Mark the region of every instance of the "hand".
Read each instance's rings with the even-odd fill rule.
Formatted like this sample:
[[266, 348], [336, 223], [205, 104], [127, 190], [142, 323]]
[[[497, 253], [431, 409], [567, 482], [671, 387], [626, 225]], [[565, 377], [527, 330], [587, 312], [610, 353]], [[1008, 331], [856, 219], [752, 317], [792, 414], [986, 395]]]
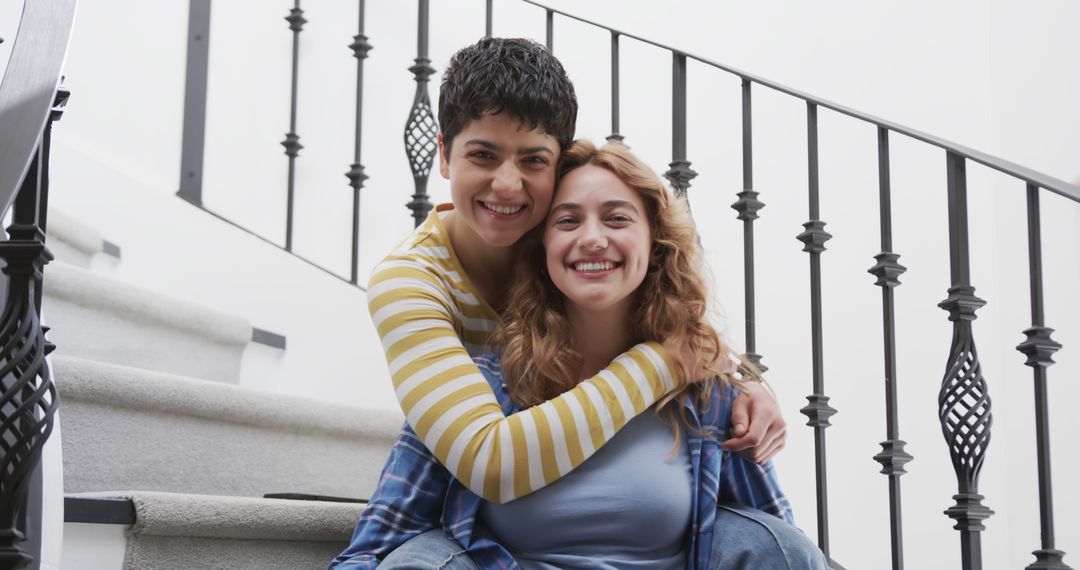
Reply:
[[762, 382], [750, 381], [738, 386], [742, 389], [733, 402], [730, 424], [731, 437], [721, 444], [724, 450], [737, 452], [745, 458], [756, 463], [763, 463], [776, 455], [786, 444], [786, 423], [783, 418], [776, 400]]

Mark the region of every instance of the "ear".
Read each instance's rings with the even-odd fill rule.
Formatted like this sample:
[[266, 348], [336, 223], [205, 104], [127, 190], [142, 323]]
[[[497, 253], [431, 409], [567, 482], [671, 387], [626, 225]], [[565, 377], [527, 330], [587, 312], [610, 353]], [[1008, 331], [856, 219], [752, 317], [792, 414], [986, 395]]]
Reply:
[[439, 156], [439, 169], [441, 176], [445, 179], [449, 179], [449, 159], [447, 155], [448, 151], [445, 145], [442, 133], [440, 132], [437, 137]]

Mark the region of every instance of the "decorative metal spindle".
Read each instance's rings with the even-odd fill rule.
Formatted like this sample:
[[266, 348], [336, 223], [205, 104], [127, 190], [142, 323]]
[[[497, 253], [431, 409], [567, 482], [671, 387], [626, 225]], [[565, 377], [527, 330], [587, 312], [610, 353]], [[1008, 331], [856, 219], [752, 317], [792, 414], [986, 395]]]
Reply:
[[493, 30], [493, 0], [486, 0], [485, 21], [485, 37], [491, 37]]
[[760, 193], [753, 191], [752, 124], [751, 93], [751, 80], [744, 78], [742, 82], [742, 119], [743, 191], [737, 193], [738, 200], [730, 206], [738, 212], [737, 219], [743, 221], [745, 325], [745, 357], [763, 373], [768, 369], [762, 362], [762, 356], [756, 353], [756, 335], [754, 265], [754, 244], [753, 221], [759, 218], [758, 212], [766, 205], [757, 199]]
[[549, 9], [546, 12], [546, 46], [549, 52], [553, 53], [554, 29], [554, 12]]
[[56, 347], [45, 339], [47, 328], [40, 324], [40, 304], [43, 268], [53, 257], [45, 245], [45, 214], [48, 203], [48, 157], [52, 123], [59, 119], [69, 94], [62, 88], [57, 94], [40, 143], [15, 201], [11, 225], [8, 229], [9, 240], [0, 242], [0, 257], [6, 262], [3, 271], [7, 276], [7, 290], [3, 312], [0, 316], [0, 514], [0, 568], [22, 568], [34, 563], [35, 548], [25, 549], [26, 543], [38, 543], [40, 528], [28, 528], [28, 509], [38, 508], [28, 495], [35, 472], [39, 465], [42, 449], [52, 430], [59, 401], [45, 357]]
[[427, 87], [429, 79], [435, 70], [431, 67], [428, 55], [429, 0], [418, 0], [418, 55], [413, 66], [408, 69], [414, 74], [417, 86], [411, 111], [407, 121], [404, 133], [406, 152], [414, 179], [415, 189], [412, 200], [405, 205], [412, 211], [415, 226], [419, 226], [432, 208], [426, 189], [426, 185], [437, 148], [438, 127], [431, 105]]
[[616, 142], [620, 143], [625, 139], [619, 132], [619, 117], [620, 97], [619, 90], [620, 86], [619, 41], [619, 33], [615, 31], [611, 31], [611, 121], [612, 127], [611, 134], [605, 139], [609, 142]]
[[877, 278], [876, 285], [881, 287], [882, 292], [886, 413], [886, 440], [881, 443], [882, 451], [873, 458], [882, 465], [881, 473], [888, 476], [890, 507], [892, 570], [902, 570], [903, 562], [900, 476], [906, 472], [904, 465], [914, 459], [905, 450], [906, 442], [899, 439], [896, 375], [894, 288], [900, 285], [899, 278], [907, 269], [898, 262], [899, 255], [892, 251], [891, 212], [891, 194], [888, 129], [879, 126], [878, 134], [879, 200], [881, 243], [881, 253], [875, 256], [876, 263], [867, 271]]
[[295, 182], [295, 162], [299, 152], [303, 147], [299, 142], [300, 137], [296, 133], [298, 81], [299, 39], [303, 26], [307, 21], [303, 16], [303, 11], [300, 7], [300, 0], [295, 0], [294, 6], [285, 20], [289, 23], [289, 28], [293, 34], [290, 118], [290, 130], [281, 144], [285, 149], [285, 153], [288, 158], [288, 168], [286, 230], [285, 250], [292, 251], [292, 246], [294, 200]]
[[1049, 430], [1047, 380], [1047, 368], [1054, 363], [1052, 355], [1062, 348], [1060, 344], [1051, 339], [1052, 329], [1044, 325], [1041, 247], [1041, 225], [1039, 187], [1033, 184], [1027, 184], [1027, 203], [1029, 250], [1029, 264], [1032, 326], [1024, 331], [1027, 339], [1015, 348], [1027, 356], [1026, 365], [1033, 367], [1034, 379], [1036, 422], [1036, 443], [1038, 467], [1040, 510], [1041, 548], [1033, 553], [1037, 560], [1028, 566], [1027, 570], [1072, 570], [1063, 561], [1064, 552], [1055, 548]]
[[809, 404], [800, 411], [809, 418], [807, 425], [814, 428], [817, 499], [818, 544], [826, 556], [829, 557], [827, 482], [825, 429], [831, 425], [829, 420], [837, 411], [828, 405], [829, 400], [824, 391], [822, 316], [820, 255], [825, 251], [825, 244], [832, 236], [824, 231], [825, 223], [819, 219], [818, 141], [817, 136], [817, 104], [807, 103], [808, 139], [809, 221], [803, 225], [806, 230], [798, 235], [797, 239], [804, 243], [803, 251], [810, 253], [813, 393], [807, 397]]
[[686, 104], [687, 93], [686, 88], [686, 54], [673, 53], [673, 93], [672, 146], [673, 160], [669, 165], [669, 169], [664, 175], [671, 183], [676, 195], [685, 198], [692, 179], [698, 174], [690, 168], [690, 163], [686, 158], [687, 147], [686, 140], [687, 109]]
[[372, 47], [368, 42], [368, 38], [364, 33], [365, 0], [359, 0], [359, 15], [358, 34], [354, 37], [354, 41], [348, 46], [357, 60], [357, 74], [354, 160], [350, 167], [349, 171], [345, 174], [353, 191], [352, 257], [350, 282], [357, 285], [358, 279], [360, 213], [360, 192], [367, 177], [361, 161], [362, 125], [363, 82], [363, 69], [364, 61]]
[[954, 495], [955, 504], [944, 512], [956, 521], [955, 529], [961, 532], [962, 566], [964, 570], [981, 570], [981, 531], [985, 529], [982, 521], [994, 513], [982, 504], [983, 496], [978, 493], [978, 479], [990, 439], [992, 422], [991, 403], [974, 342], [972, 326], [977, 310], [986, 303], [974, 295], [975, 288], [970, 284], [966, 190], [966, 169], [964, 157], [950, 151], [947, 155], [947, 169], [951, 282], [948, 298], [938, 305], [949, 313], [949, 320], [953, 322], [953, 335], [948, 362], [939, 394], [939, 416], [958, 482], [958, 494]]

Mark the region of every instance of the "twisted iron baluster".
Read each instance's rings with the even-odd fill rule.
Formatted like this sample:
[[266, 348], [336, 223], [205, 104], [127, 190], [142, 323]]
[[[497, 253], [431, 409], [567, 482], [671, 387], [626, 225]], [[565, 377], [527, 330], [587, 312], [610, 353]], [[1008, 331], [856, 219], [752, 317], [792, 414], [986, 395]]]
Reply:
[[1032, 326], [1024, 331], [1027, 339], [1015, 348], [1027, 357], [1026, 364], [1033, 368], [1036, 412], [1036, 437], [1040, 506], [1041, 548], [1033, 552], [1037, 560], [1028, 566], [1026, 570], [1072, 570], [1063, 560], [1064, 552], [1055, 548], [1049, 430], [1047, 380], [1047, 368], [1054, 363], [1052, 355], [1062, 346], [1051, 338], [1052, 329], [1045, 326], [1043, 304], [1039, 187], [1033, 184], [1027, 184], [1027, 201], [1029, 252], [1029, 262]]
[[45, 245], [46, 212], [48, 201], [48, 162], [52, 123], [59, 119], [69, 96], [68, 90], [59, 89], [38, 149], [15, 202], [12, 224], [8, 229], [9, 240], [0, 243], [0, 256], [6, 261], [3, 271], [7, 276], [6, 304], [0, 317], [0, 568], [22, 568], [33, 563], [33, 555], [21, 547], [27, 536], [28, 487], [40, 460], [42, 449], [53, 428], [53, 421], [59, 402], [45, 358], [55, 347], [44, 338], [47, 330], [40, 322], [41, 289], [43, 268], [53, 257]]
[[432, 208], [426, 189], [426, 185], [437, 148], [438, 127], [428, 93], [427, 84], [434, 70], [428, 57], [428, 36], [429, 4], [428, 0], [419, 0], [418, 27], [418, 55], [413, 66], [408, 69], [414, 74], [417, 87], [411, 111], [407, 121], [404, 133], [406, 152], [414, 179], [415, 191], [410, 202], [405, 205], [413, 212], [414, 226], [419, 226]]
[[744, 78], [742, 82], [742, 123], [743, 191], [737, 193], [738, 200], [730, 206], [738, 212], [737, 219], [743, 221], [745, 326], [746, 358], [756, 366], [762, 373], [768, 369], [762, 362], [762, 356], [756, 353], [756, 337], [754, 260], [754, 244], [753, 221], [759, 218], [758, 212], [766, 205], [758, 199], [759, 193], [753, 190], [752, 125], [751, 90], [751, 80]]
[[359, 15], [358, 34], [354, 36], [354, 40], [348, 47], [353, 51], [353, 55], [357, 60], [357, 75], [356, 100], [354, 160], [345, 176], [349, 181], [349, 185], [353, 191], [353, 214], [351, 272], [350, 282], [355, 285], [358, 281], [360, 207], [360, 191], [368, 178], [361, 163], [363, 84], [363, 70], [364, 60], [368, 57], [368, 53], [372, 48], [364, 32], [365, 0], [359, 0]]
[[966, 170], [964, 157], [949, 151], [947, 158], [951, 280], [948, 297], [938, 305], [949, 312], [949, 318], [953, 323], [953, 335], [947, 367], [938, 397], [940, 422], [958, 481], [958, 493], [954, 496], [955, 504], [944, 512], [956, 521], [955, 529], [961, 531], [961, 551], [964, 570], [981, 570], [981, 531], [985, 529], [982, 521], [994, 513], [982, 504], [983, 496], [978, 493], [978, 479], [990, 439], [992, 422], [991, 403], [974, 342], [972, 326], [977, 310], [986, 303], [974, 295], [974, 287], [970, 286], [966, 193]]
[[890, 503], [890, 528], [892, 563], [893, 570], [903, 570], [903, 559], [900, 488], [900, 476], [906, 472], [905, 465], [913, 459], [905, 450], [906, 441], [899, 439], [896, 380], [895, 319], [893, 289], [900, 285], [899, 278], [907, 269], [898, 263], [899, 255], [892, 251], [891, 218], [891, 197], [888, 140], [888, 130], [879, 126], [878, 133], [879, 195], [880, 205], [881, 253], [875, 256], [877, 263], [867, 271], [878, 278], [875, 284], [881, 287], [883, 312], [887, 440], [881, 443], [882, 451], [873, 458], [882, 465], [881, 473], [888, 476]]

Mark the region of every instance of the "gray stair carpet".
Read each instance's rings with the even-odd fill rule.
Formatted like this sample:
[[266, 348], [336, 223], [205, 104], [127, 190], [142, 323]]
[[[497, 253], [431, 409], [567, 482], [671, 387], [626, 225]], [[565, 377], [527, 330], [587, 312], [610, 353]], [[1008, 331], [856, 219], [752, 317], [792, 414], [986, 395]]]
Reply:
[[368, 498], [404, 419], [399, 412], [342, 405], [54, 354], [50, 361], [62, 403], [61, 415], [65, 493], [74, 493], [125, 489], [258, 497], [267, 493], [290, 492], [357, 498]]
[[51, 206], [48, 212], [47, 244], [55, 259], [81, 267], [90, 268], [92, 259], [105, 251], [105, 241], [97, 230], [75, 218], [69, 216]]
[[252, 336], [252, 326], [248, 320], [154, 292], [64, 262], [53, 262], [46, 267], [44, 282], [44, 323], [51, 328], [49, 337], [65, 354], [234, 384], [238, 382], [242, 355]]
[[347, 546], [362, 506], [358, 504], [147, 492], [93, 493], [93, 496], [129, 497], [134, 505], [137, 520], [128, 533], [124, 568], [128, 570], [186, 570], [194, 568], [209, 570], [278, 569], [285, 570], [322, 569]]

